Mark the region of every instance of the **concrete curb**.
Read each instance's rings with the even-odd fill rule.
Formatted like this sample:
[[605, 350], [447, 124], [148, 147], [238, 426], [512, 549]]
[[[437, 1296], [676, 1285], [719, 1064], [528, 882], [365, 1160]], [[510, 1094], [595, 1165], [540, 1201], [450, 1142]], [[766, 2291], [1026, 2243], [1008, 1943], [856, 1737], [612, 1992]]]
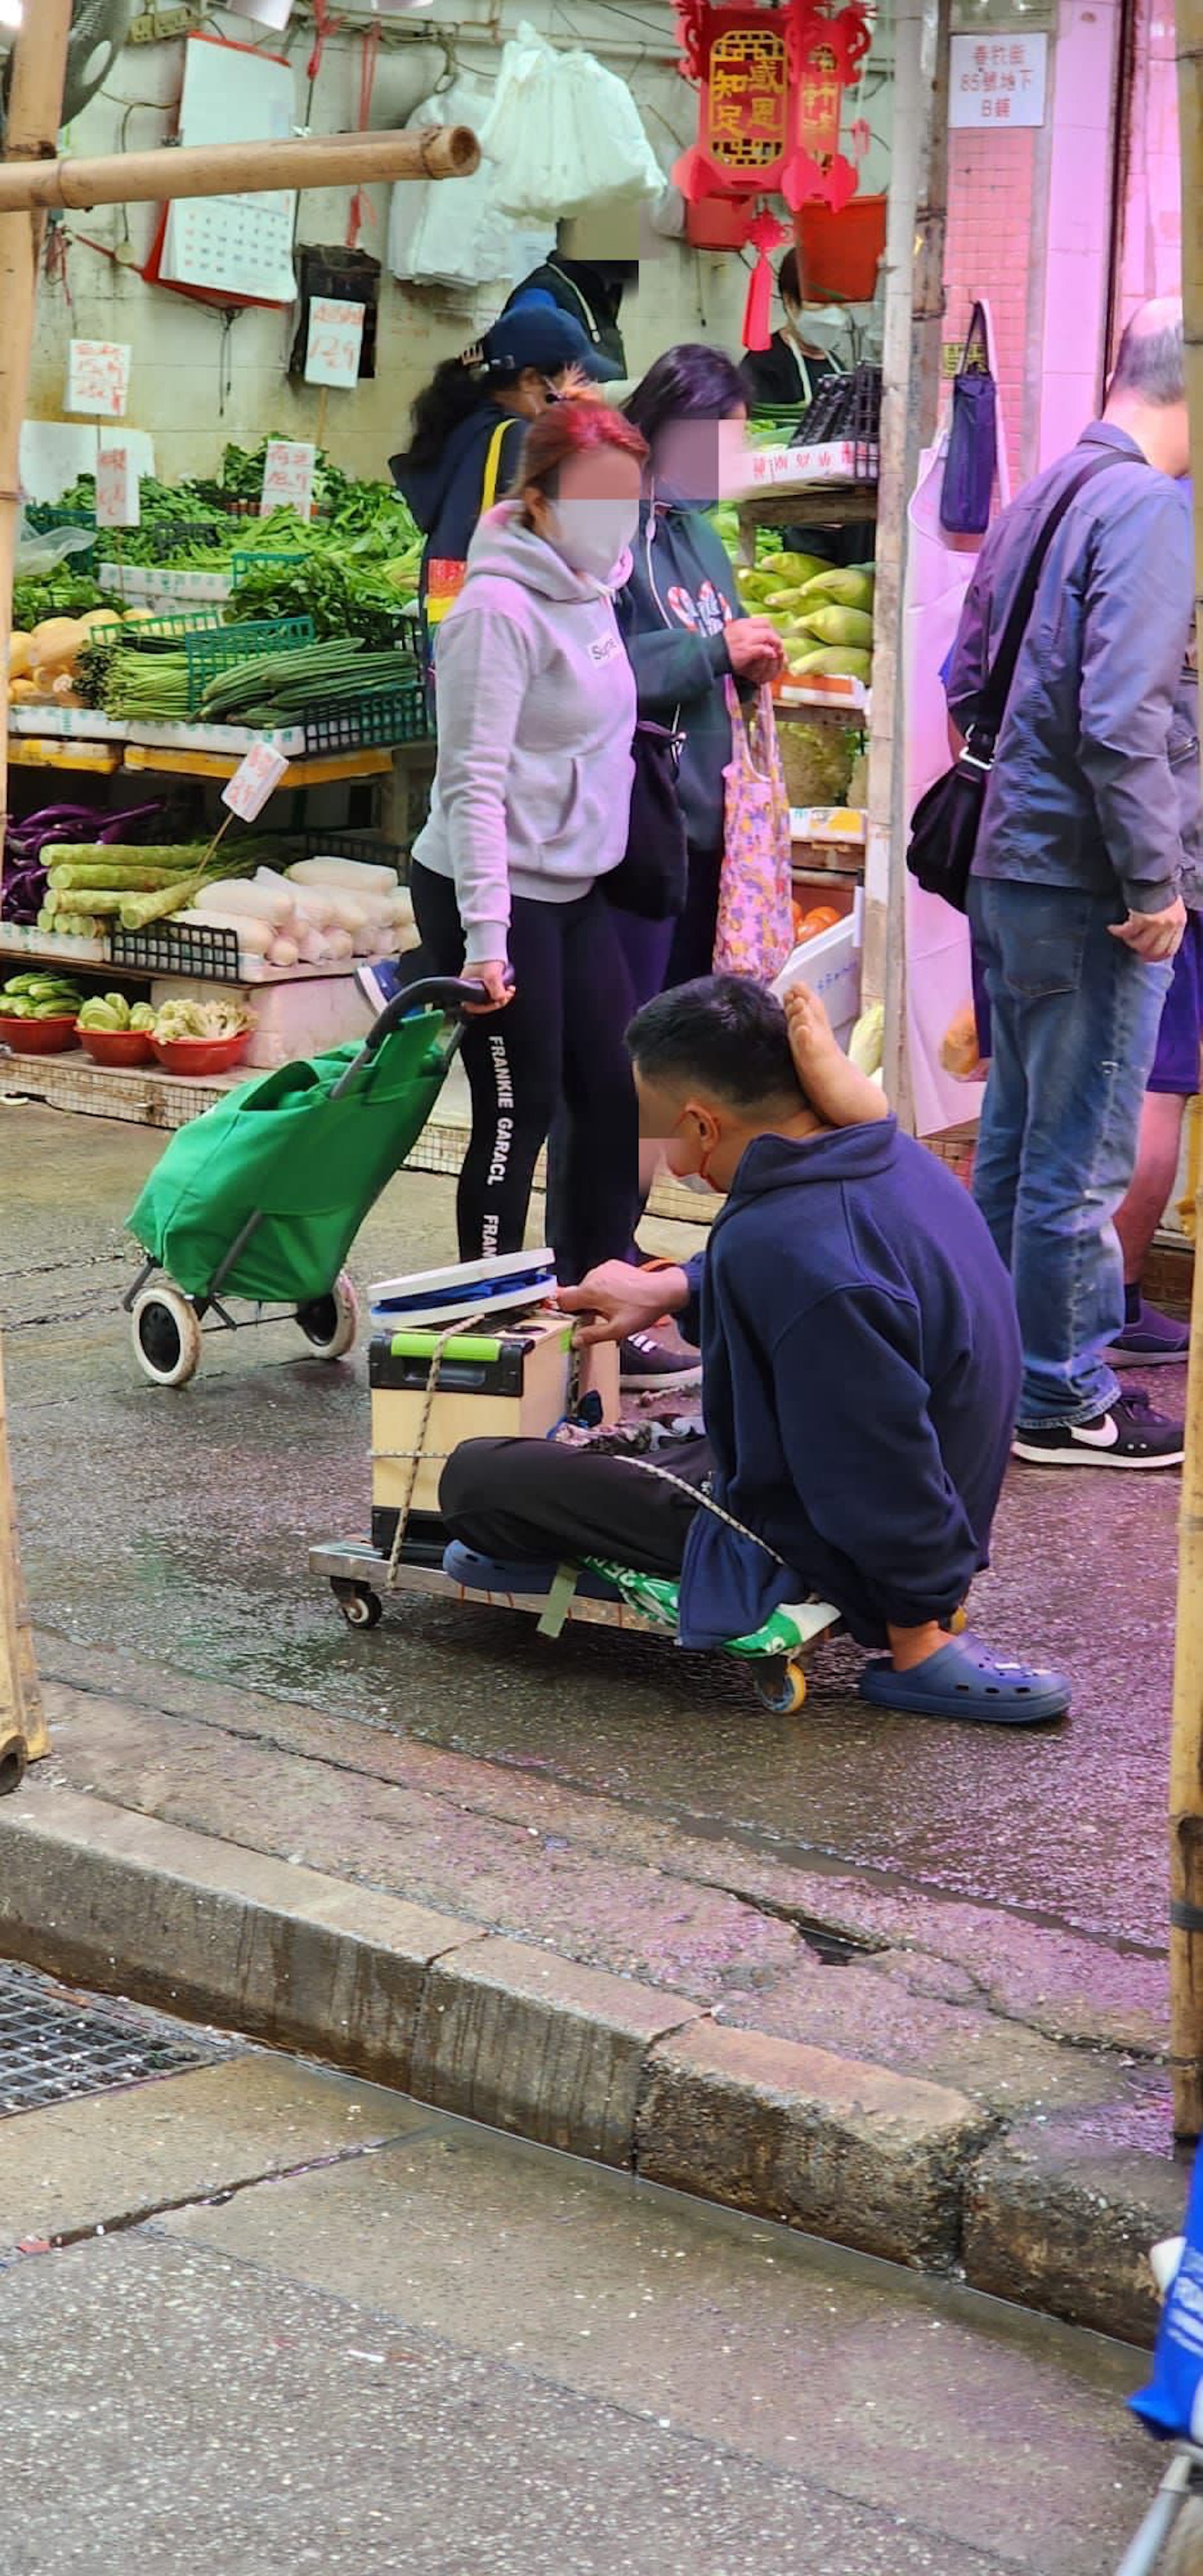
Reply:
[[1086, 2150], [1072, 2123], [1007, 2132], [964, 2093], [792, 2041], [715, 2023], [701, 2005], [395, 1898], [68, 1790], [0, 1813], [0, 1954], [304, 2052], [443, 2108], [910, 2266], [960, 2272], [975, 2285], [1136, 2342], [1151, 2340], [1157, 2306], [1142, 2264], [1147, 2245], [1180, 2226], [1183, 2175], [1154, 2157]]

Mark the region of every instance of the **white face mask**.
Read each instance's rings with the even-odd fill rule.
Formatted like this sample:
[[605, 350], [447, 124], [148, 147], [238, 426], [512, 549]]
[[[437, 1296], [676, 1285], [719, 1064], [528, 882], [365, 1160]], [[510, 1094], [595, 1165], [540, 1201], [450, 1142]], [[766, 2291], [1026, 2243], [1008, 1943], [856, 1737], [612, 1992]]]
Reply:
[[603, 583], [608, 582], [638, 533], [638, 499], [566, 498], [552, 506], [547, 534], [549, 542], [573, 571]]

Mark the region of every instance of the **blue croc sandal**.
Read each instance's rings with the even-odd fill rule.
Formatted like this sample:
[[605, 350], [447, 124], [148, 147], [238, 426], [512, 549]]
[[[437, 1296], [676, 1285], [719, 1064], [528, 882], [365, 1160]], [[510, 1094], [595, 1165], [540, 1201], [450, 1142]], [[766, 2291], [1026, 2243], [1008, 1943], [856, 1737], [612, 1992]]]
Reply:
[[860, 1677], [860, 1696], [874, 1705], [933, 1718], [1015, 1726], [1043, 1724], [1067, 1714], [1071, 1697], [1070, 1688], [1056, 1672], [997, 1659], [979, 1638], [967, 1634], [941, 1648], [934, 1656], [905, 1674], [898, 1674], [888, 1661], [872, 1663]]
[[[443, 1571], [464, 1590], [496, 1597], [543, 1599], [552, 1593], [562, 1569], [556, 1564], [497, 1560], [487, 1557], [458, 1542], [450, 1543], [443, 1557]], [[619, 1596], [614, 1585], [600, 1576], [582, 1569], [577, 1579], [577, 1590], [587, 1599], [615, 1601]]]

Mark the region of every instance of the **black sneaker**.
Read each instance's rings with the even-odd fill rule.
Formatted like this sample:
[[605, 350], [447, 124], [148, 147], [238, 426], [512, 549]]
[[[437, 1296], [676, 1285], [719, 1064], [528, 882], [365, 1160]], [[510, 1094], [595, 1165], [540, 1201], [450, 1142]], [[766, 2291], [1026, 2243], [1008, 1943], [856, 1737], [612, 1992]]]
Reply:
[[656, 1333], [647, 1330], [622, 1341], [620, 1359], [620, 1386], [626, 1392], [649, 1392], [672, 1391], [699, 1384], [703, 1375], [699, 1354], [678, 1343], [660, 1339]]
[[1189, 1350], [1190, 1330], [1188, 1323], [1172, 1318], [1141, 1299], [1137, 1314], [1126, 1322], [1105, 1356], [1112, 1366], [1138, 1368], [1186, 1362]]
[[1157, 1412], [1142, 1391], [1119, 1394], [1105, 1413], [1083, 1424], [1042, 1428], [1018, 1428], [1012, 1443], [1013, 1454], [1021, 1460], [1040, 1465], [1100, 1467], [1134, 1470], [1180, 1466], [1184, 1456], [1184, 1425]]

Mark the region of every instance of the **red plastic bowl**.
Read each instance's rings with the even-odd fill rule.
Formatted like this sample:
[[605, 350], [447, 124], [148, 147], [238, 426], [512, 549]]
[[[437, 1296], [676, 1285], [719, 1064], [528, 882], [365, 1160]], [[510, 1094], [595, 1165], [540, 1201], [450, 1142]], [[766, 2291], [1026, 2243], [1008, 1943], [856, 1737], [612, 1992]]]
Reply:
[[232, 1037], [216, 1040], [153, 1041], [154, 1053], [161, 1065], [169, 1072], [189, 1076], [213, 1075], [231, 1069], [242, 1060], [249, 1044], [250, 1032], [245, 1030]]
[[78, 1044], [75, 1015], [34, 1019], [0, 1014], [0, 1042], [23, 1054], [50, 1054], [68, 1051]]
[[80, 1027], [77, 1033], [80, 1042], [94, 1061], [103, 1067], [128, 1068], [149, 1064], [154, 1061], [154, 1047], [149, 1033], [141, 1030], [108, 1031]]

